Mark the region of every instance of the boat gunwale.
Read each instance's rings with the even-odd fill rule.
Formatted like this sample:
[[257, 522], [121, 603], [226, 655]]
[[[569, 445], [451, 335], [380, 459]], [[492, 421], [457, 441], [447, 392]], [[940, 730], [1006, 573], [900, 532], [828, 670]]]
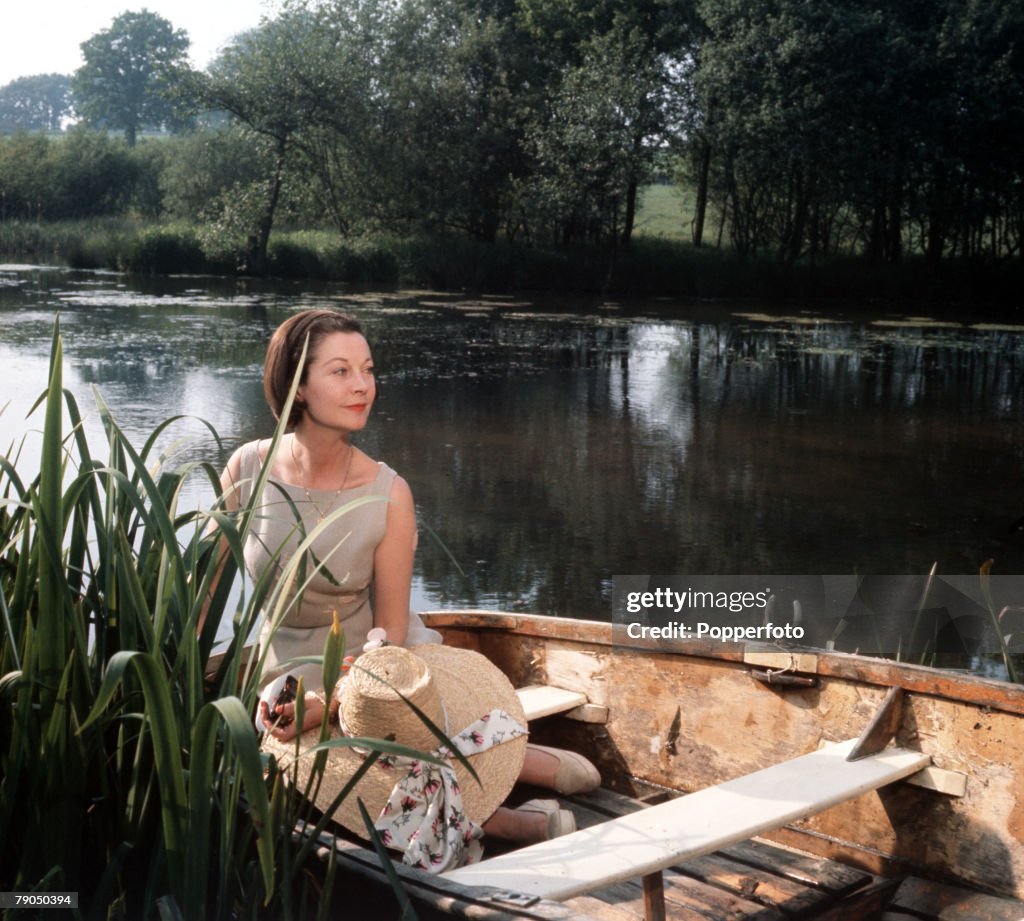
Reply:
[[750, 653], [792, 652], [815, 656], [815, 671], [799, 673], [886, 687], [898, 686], [909, 692], [975, 705], [1013, 714], [1024, 715], [1024, 685], [929, 666], [891, 661], [886, 659], [813, 647], [687, 639], [632, 639], [625, 636], [625, 625], [558, 616], [472, 609], [419, 611], [426, 625], [436, 629], [451, 628], [485, 630], [550, 639], [581, 642], [636, 652], [674, 655], [746, 665], [745, 656]]
[[[563, 902], [534, 897], [521, 903], [501, 897], [512, 895], [506, 887], [483, 885], [467, 885], [438, 874], [403, 864], [400, 853], [391, 856], [391, 868], [417, 907], [429, 916], [442, 915], [492, 921], [600, 921], [591, 915], [577, 910]], [[318, 835], [314, 855], [321, 861], [333, 861], [373, 886], [378, 887], [383, 896], [392, 885], [383, 858], [370, 844], [352, 841], [325, 830]], [[294, 829], [297, 840], [304, 840], [311, 830], [301, 824]], [[460, 905], [462, 910], [445, 910]]]

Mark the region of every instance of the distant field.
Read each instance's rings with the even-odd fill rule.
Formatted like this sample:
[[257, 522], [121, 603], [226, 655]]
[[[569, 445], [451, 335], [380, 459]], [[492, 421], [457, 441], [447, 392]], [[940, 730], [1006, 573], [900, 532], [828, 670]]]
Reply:
[[657, 184], [645, 187], [642, 191], [634, 232], [637, 236], [656, 237], [672, 240], [690, 240], [693, 212], [692, 195], [689, 190], [676, 185]]

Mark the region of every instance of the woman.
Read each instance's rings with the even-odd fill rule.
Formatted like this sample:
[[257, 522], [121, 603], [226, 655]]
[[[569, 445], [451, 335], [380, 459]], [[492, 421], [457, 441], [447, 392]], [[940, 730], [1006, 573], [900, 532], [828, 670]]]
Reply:
[[[247, 503], [263, 465], [270, 463], [270, 472], [245, 547], [246, 570], [255, 581], [273, 566], [280, 573], [301, 541], [316, 530], [305, 568], [287, 600], [288, 607], [280, 625], [265, 624], [260, 637], [261, 651], [267, 650], [262, 680], [265, 685], [281, 672], [281, 664], [296, 657], [321, 654], [336, 611], [344, 629], [348, 653], [361, 651], [374, 624], [384, 630], [388, 641], [403, 646], [409, 637], [409, 596], [417, 530], [412, 496], [408, 483], [385, 464], [376, 462], [353, 444], [350, 436], [364, 428], [376, 396], [372, 354], [356, 319], [331, 310], [308, 310], [292, 316], [275, 331], [267, 350], [264, 369], [264, 392], [274, 416], [279, 420], [305, 347], [306, 361], [284, 433], [274, 457], [268, 458], [269, 440], [246, 443], [230, 458], [221, 481], [226, 506], [231, 510]], [[288, 669], [303, 676], [307, 687], [314, 688], [320, 682], [316, 665]], [[358, 499], [367, 500], [318, 529], [324, 519]], [[318, 723], [322, 712], [314, 702], [306, 717], [307, 726]], [[420, 643], [431, 638], [424, 634], [412, 637]], [[308, 585], [295, 591], [307, 575]]]
[[[268, 346], [264, 369], [264, 392], [274, 416], [279, 420], [305, 348], [307, 355], [285, 433], [273, 458], [267, 456], [270, 440], [246, 443], [231, 457], [220, 481], [228, 510], [246, 505], [263, 464], [271, 464], [260, 507], [245, 545], [246, 570], [255, 581], [272, 565], [280, 571], [304, 537], [346, 504], [365, 497], [368, 501], [330, 520], [314, 540], [306, 559], [312, 576], [302, 592], [294, 592], [280, 625], [264, 624], [259, 642], [267, 654], [261, 681], [265, 685], [285, 671], [284, 663], [299, 656], [321, 655], [335, 610], [344, 628], [348, 655], [364, 650], [371, 627], [382, 629], [384, 643], [409, 646], [440, 639], [409, 612], [412, 570], [417, 538], [414, 504], [409, 484], [387, 465], [374, 460], [352, 444], [351, 436], [365, 427], [376, 393], [372, 354], [357, 319], [331, 310], [308, 310], [292, 316], [276, 330]], [[567, 793], [594, 787], [600, 782], [596, 769], [580, 755], [529, 745], [521, 780]], [[571, 815], [545, 799], [515, 810], [499, 809], [486, 828], [491, 834], [516, 840], [538, 840], [571, 830]], [[305, 688], [303, 727], [294, 726], [294, 703], [271, 707], [262, 700], [260, 717], [272, 736], [282, 742], [321, 723], [325, 699], [318, 666], [287, 667], [289, 673], [303, 676]]]

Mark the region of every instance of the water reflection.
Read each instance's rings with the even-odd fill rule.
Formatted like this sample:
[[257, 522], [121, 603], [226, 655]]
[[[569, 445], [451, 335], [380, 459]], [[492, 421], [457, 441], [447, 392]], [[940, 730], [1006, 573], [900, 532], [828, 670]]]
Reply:
[[[941, 572], [976, 572], [981, 561], [994, 556], [998, 573], [1024, 572], [1024, 535], [1013, 526], [1024, 513], [1018, 485], [1024, 460], [1022, 392], [1024, 329], [948, 326], [883, 317], [877, 322], [799, 314], [783, 317], [707, 306], [596, 304], [584, 311], [508, 298], [461, 299], [430, 293], [354, 293], [337, 288], [196, 278], [131, 280], [107, 274], [0, 268], [0, 359], [6, 369], [0, 439], [6, 445], [44, 385], [53, 318], [60, 312], [70, 387], [87, 407], [95, 384], [120, 424], [139, 441], [168, 416], [180, 414], [208, 419], [229, 449], [272, 429], [258, 377], [263, 351], [272, 329], [294, 309], [328, 302], [357, 310], [367, 327], [381, 371], [379, 405], [361, 444], [408, 477], [424, 527], [416, 566], [419, 603], [514, 608], [588, 617], [608, 617], [611, 579], [616, 573], [924, 573], [937, 561]], [[182, 458], [222, 461], [216, 441], [197, 423], [183, 420], [171, 430]], [[188, 501], [208, 501], [199, 478]], [[95, 412], [88, 423], [100, 438]]]

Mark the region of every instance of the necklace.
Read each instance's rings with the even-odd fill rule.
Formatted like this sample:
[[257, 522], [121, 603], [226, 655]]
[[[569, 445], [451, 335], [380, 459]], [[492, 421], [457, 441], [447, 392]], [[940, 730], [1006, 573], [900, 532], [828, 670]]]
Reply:
[[294, 449], [295, 440], [293, 436], [293, 440], [290, 444], [290, 449], [293, 462], [300, 475], [300, 485], [308, 502], [317, 513], [317, 524], [323, 522], [334, 506], [345, 487], [350, 471], [354, 450], [354, 446], [349, 443], [344, 476], [340, 486], [334, 494], [325, 510], [321, 509], [314, 500], [309, 489], [306, 485], [304, 471], [296, 456]]

